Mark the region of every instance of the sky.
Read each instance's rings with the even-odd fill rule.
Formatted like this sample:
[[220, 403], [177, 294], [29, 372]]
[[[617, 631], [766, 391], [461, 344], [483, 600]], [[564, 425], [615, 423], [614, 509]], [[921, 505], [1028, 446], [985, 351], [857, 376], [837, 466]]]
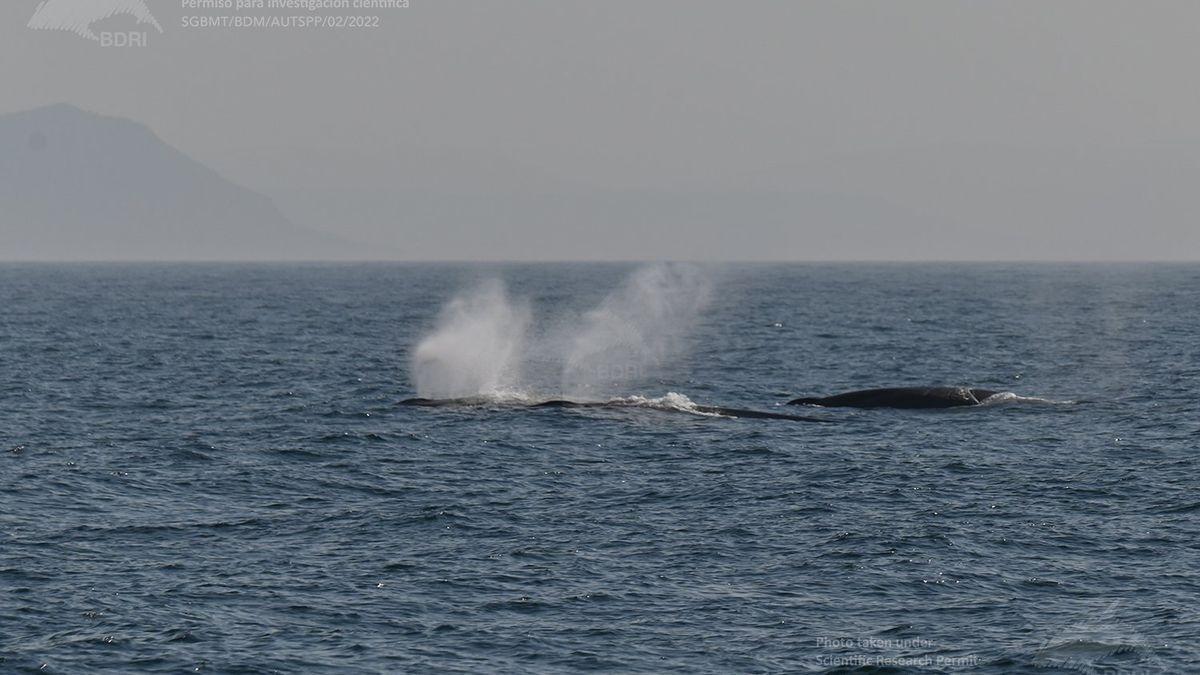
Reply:
[[[1020, 1], [817, 2], [669, 0], [411, 0], [408, 8], [353, 13], [379, 16], [379, 27], [290, 29], [185, 27], [184, 18], [240, 14], [234, 10], [184, 9], [185, 0], [145, 0], [164, 31], [149, 28], [146, 47], [104, 47], [70, 32], [27, 29], [37, 0], [11, 0], [0, 7], [0, 113], [59, 102], [144, 123], [168, 144], [271, 199], [296, 223], [376, 246], [383, 257], [448, 260], [681, 259], [778, 260], [1194, 260], [1199, 258], [1200, 92], [1194, 81], [1200, 57], [1200, 4], [1194, 2]], [[110, 30], [148, 30], [119, 15], [101, 23]], [[248, 11], [239, 15], [337, 15], [339, 11]]]

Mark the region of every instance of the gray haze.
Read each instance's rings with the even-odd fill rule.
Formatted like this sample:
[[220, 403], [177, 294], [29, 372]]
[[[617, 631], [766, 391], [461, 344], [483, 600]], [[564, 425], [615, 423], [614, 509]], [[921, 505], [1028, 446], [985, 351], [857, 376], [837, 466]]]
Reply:
[[[103, 48], [69, 32], [28, 30], [37, 0], [11, 0], [0, 5], [0, 114], [61, 102], [145, 124], [165, 142], [229, 180], [267, 197], [297, 229], [320, 230], [370, 247], [372, 257], [415, 259], [687, 259], [776, 260], [875, 259], [1200, 259], [1200, 91], [1194, 77], [1200, 58], [1200, 2], [774, 2], [526, 0], [412, 0], [411, 8], [383, 12], [379, 29], [286, 31], [181, 28], [179, 0], [146, 0], [163, 28], [144, 48]], [[115, 17], [104, 26], [122, 30], [137, 27], [130, 17]]]

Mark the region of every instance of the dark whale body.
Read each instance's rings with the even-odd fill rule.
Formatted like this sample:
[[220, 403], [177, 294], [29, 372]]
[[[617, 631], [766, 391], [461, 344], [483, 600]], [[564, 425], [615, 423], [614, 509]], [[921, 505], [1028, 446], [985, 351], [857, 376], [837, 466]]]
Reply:
[[826, 407], [889, 408], [910, 409], [932, 409], [970, 406], [977, 405], [998, 392], [984, 389], [957, 387], [906, 387], [902, 388], [886, 388], [855, 391], [827, 397], [809, 397], [799, 398], [789, 401], [789, 405], [812, 405]]
[[[818, 417], [716, 406], [696, 405], [692, 410], [699, 413], [737, 418], [756, 419], [773, 419], [795, 421], [824, 422], [830, 421]], [[647, 406], [619, 401], [575, 401], [556, 399], [519, 406], [510, 405], [506, 407], [546, 408], [583, 408], [616, 409], [641, 408], [653, 410], [683, 412], [688, 411]], [[461, 407], [495, 405], [502, 405], [482, 399], [445, 399], [411, 398], [400, 401], [397, 405], [406, 406], [431, 407]]]

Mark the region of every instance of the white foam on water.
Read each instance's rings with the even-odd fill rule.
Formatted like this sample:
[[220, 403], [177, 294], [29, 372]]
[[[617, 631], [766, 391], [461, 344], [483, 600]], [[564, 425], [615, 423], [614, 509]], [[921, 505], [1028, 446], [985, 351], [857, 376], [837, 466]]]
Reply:
[[724, 417], [719, 413], [699, 409], [698, 405], [687, 396], [676, 392], [668, 392], [663, 396], [654, 398], [636, 395], [609, 399], [608, 403], [612, 405], [647, 408], [658, 410], [686, 412], [697, 415], [712, 417]]
[[1053, 405], [1073, 405], [1076, 401], [1066, 400], [1058, 400], [1036, 397], [1022, 396], [1012, 392], [998, 392], [978, 402], [980, 406], [993, 406], [1011, 404], [1030, 404]]

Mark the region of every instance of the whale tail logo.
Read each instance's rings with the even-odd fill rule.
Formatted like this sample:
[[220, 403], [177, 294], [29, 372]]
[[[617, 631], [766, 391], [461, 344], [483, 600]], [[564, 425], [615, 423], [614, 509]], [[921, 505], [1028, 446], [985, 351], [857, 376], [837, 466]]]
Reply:
[[27, 24], [29, 28], [43, 30], [67, 30], [89, 40], [99, 41], [99, 37], [92, 28], [95, 23], [119, 15], [128, 15], [133, 17], [141, 24], [149, 24], [155, 27], [160, 34], [164, 31], [162, 27], [150, 12], [144, 0], [43, 0], [38, 6], [34, 14]]

